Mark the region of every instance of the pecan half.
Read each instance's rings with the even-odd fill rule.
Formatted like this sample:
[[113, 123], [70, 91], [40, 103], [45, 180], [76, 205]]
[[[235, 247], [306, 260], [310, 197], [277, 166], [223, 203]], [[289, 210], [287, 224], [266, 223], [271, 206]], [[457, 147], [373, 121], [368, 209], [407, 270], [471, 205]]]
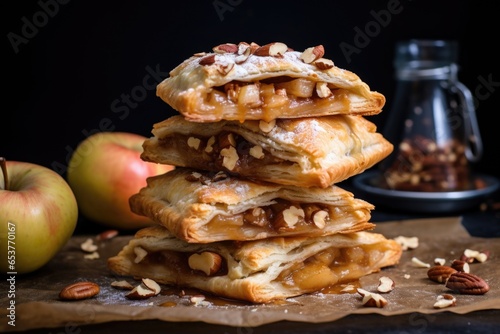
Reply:
[[76, 282], [65, 287], [61, 290], [59, 294], [59, 298], [63, 300], [79, 300], [86, 299], [92, 297], [96, 295], [100, 292], [100, 288], [98, 284], [88, 281], [84, 281], [80, 282]]
[[452, 274], [457, 272], [457, 270], [451, 267], [447, 266], [440, 265], [436, 265], [436, 266], [431, 267], [427, 272], [428, 277], [433, 281], [440, 283], [445, 283], [446, 281], [450, 276]]
[[485, 280], [478, 276], [470, 273], [460, 272], [456, 272], [451, 275], [446, 282], [445, 286], [450, 289], [460, 293], [461, 294], [482, 295], [489, 291], [489, 286]]

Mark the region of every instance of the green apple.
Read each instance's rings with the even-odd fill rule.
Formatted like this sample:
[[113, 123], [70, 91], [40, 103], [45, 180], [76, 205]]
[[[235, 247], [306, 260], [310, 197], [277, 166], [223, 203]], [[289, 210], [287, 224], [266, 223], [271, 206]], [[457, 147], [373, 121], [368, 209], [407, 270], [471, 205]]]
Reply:
[[140, 156], [143, 150], [142, 145], [146, 137], [134, 133], [124, 132], [98, 132], [80, 142], [70, 159], [67, 174], [67, 180], [76, 197], [81, 214], [94, 222], [113, 228], [130, 230], [152, 225], [153, 221], [146, 217], [132, 213], [128, 199], [146, 185], [146, 179], [151, 176], [162, 174], [173, 169], [173, 166], [154, 163], [143, 161]]
[[3, 273], [12, 272], [23, 274], [35, 271], [50, 261], [72, 236], [78, 220], [78, 209], [75, 197], [69, 185], [63, 177], [47, 167], [26, 162], [10, 161], [0, 158], [0, 164], [2, 168], [0, 172], [0, 267]]

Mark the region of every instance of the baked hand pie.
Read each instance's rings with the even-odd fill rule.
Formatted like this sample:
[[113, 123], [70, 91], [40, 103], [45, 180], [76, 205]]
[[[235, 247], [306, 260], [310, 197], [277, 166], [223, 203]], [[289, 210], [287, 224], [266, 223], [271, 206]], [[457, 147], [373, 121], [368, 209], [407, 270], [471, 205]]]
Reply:
[[192, 122], [214, 122], [222, 120], [259, 120], [270, 121], [277, 118], [290, 118], [313, 117], [340, 114], [374, 115], [380, 113], [386, 101], [385, 96], [373, 90], [354, 73], [336, 66], [331, 60], [323, 58], [324, 50], [322, 45], [309, 48], [303, 52], [293, 51], [283, 43], [277, 42], [261, 46], [242, 42], [238, 44], [227, 43], [214, 47], [211, 53], [198, 53], [185, 60], [170, 72], [170, 76], [157, 85], [157, 96]]
[[271, 122], [257, 121], [223, 121], [211, 123], [200, 123], [187, 121], [181, 115], [176, 115], [154, 125], [152, 132], [154, 136], [144, 141], [141, 158], [146, 161], [205, 170], [216, 171], [222, 170], [232, 174], [286, 185], [327, 187], [360, 173], [374, 165], [392, 152], [394, 146], [378, 133], [375, 125], [362, 116], [340, 115], [298, 119], [279, 119]]
[[337, 186], [331, 186], [327, 188], [304, 188], [252, 181], [228, 176], [224, 172], [212, 173], [178, 167], [164, 174], [148, 178], [147, 185], [129, 199], [130, 207], [134, 213], [148, 217], [169, 230], [171, 234], [189, 243], [207, 243], [225, 240], [253, 240], [279, 236], [314, 236], [358, 231], [372, 229], [375, 225], [369, 222], [373, 205], [365, 201], [354, 198], [353, 194]]
[[223, 297], [248, 301], [255, 303], [264, 303], [319, 291], [324, 288], [354, 280], [398, 263], [402, 252], [400, 244], [377, 233], [364, 231], [347, 234], [339, 234], [317, 237], [303, 237], [273, 238], [255, 241], [239, 242], [226, 241], [206, 244], [188, 243], [176, 238], [161, 226], [153, 226], [139, 230], [133, 238], [114, 256], [108, 259], [108, 268], [118, 275], [152, 279], [159, 283], [185, 288], [195, 288]]

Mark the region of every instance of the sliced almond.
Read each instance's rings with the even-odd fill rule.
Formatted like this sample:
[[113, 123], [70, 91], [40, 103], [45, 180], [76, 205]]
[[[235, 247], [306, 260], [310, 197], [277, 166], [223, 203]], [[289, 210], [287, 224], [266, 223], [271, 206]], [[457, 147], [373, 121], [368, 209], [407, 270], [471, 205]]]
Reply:
[[237, 53], [238, 51], [238, 45], [231, 43], [224, 43], [226, 44], [221, 44], [212, 48], [212, 50], [216, 53], [222, 54], [227, 53]]

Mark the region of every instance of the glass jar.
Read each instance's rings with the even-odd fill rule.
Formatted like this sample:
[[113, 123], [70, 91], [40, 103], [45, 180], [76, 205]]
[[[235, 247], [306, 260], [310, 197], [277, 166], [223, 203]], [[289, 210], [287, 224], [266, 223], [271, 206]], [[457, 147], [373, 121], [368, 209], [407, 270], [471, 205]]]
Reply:
[[467, 190], [473, 188], [469, 163], [478, 161], [482, 153], [482, 145], [471, 92], [457, 78], [457, 45], [455, 41], [435, 40], [410, 40], [397, 43], [395, 50], [395, 59], [394, 63], [397, 83], [393, 102], [383, 130], [384, 137], [395, 145], [394, 151], [378, 165], [381, 170], [381, 186], [385, 188], [404, 191], [415, 191], [430, 192]]

